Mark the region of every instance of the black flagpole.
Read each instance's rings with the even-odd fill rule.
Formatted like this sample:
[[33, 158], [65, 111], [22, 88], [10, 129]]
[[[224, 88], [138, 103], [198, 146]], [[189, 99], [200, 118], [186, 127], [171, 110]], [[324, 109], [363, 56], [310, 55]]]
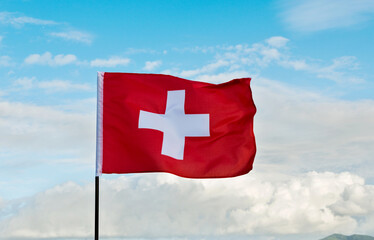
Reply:
[[93, 239], [98, 240], [99, 240], [99, 176], [95, 176], [95, 238]]

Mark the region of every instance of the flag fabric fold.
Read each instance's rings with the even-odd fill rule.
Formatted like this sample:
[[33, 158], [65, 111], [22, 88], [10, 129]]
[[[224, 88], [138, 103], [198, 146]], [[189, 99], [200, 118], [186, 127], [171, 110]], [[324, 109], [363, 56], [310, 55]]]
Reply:
[[153, 74], [118, 73], [98, 72], [97, 144], [96, 174], [113, 173], [168, 172], [179, 176], [191, 178], [214, 178], [238, 176], [249, 172], [252, 168], [256, 151], [256, 147], [253, 129], [253, 120], [256, 110], [252, 97], [250, 86], [250, 78], [235, 79], [222, 84], [212, 84], [188, 80], [168, 75]]

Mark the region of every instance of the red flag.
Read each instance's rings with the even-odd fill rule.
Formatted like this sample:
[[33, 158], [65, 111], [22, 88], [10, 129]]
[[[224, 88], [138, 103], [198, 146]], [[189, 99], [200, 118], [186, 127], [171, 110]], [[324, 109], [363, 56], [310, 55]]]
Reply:
[[191, 178], [213, 178], [238, 176], [249, 172], [252, 168], [256, 148], [253, 130], [253, 118], [256, 111], [250, 87], [250, 78], [237, 79], [221, 84], [211, 84], [189, 80], [167, 75], [156, 74], [110, 73], [98, 73], [98, 110], [97, 141], [97, 175], [108, 173], [168, 172], [179, 176]]

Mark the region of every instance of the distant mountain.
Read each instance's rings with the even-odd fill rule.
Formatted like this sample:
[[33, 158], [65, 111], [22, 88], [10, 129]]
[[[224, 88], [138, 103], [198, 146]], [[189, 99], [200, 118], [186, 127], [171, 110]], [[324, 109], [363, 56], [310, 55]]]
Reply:
[[355, 235], [347, 236], [339, 234], [334, 234], [320, 240], [374, 240], [374, 237], [365, 235]]

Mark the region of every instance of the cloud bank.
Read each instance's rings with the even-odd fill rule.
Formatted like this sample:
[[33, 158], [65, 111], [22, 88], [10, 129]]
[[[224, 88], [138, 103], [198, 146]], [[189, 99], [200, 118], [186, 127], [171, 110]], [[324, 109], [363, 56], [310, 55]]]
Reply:
[[[95, 130], [95, 112], [79, 112], [65, 111], [46, 106], [38, 106], [29, 104], [5, 101], [0, 101], [0, 130], [2, 133], [0, 140], [1, 149], [6, 149], [9, 151], [26, 154], [30, 158], [37, 153], [47, 155], [52, 154], [56, 156], [70, 154], [81, 157], [81, 161], [87, 161], [87, 156], [91, 156], [94, 152]], [[41, 82], [43, 87], [49, 88], [56, 84], [62, 85], [58, 82]], [[4, 158], [1, 164], [17, 164], [14, 161], [10, 162]], [[37, 161], [33, 164], [38, 164]]]
[[[366, 184], [362, 178], [347, 172], [340, 173], [324, 172], [311, 172], [295, 177], [288, 177], [275, 181], [254, 173], [245, 176], [229, 179], [203, 180], [193, 180], [180, 178], [167, 174], [126, 175], [114, 180], [101, 179], [101, 237], [192, 237], [197, 236], [228, 237], [243, 236], [247, 234], [270, 235], [274, 234], [287, 236], [300, 233], [312, 235], [338, 231], [348, 234], [358, 231], [374, 233], [374, 207], [371, 203], [374, 199], [374, 186]], [[6, 216], [0, 216], [0, 237], [36, 238], [49, 238], [66, 237], [87, 238], [92, 236], [93, 228], [93, 203], [94, 195], [92, 183], [85, 185], [68, 182], [24, 200], [20, 206], [13, 202], [1, 202], [9, 210]]]

